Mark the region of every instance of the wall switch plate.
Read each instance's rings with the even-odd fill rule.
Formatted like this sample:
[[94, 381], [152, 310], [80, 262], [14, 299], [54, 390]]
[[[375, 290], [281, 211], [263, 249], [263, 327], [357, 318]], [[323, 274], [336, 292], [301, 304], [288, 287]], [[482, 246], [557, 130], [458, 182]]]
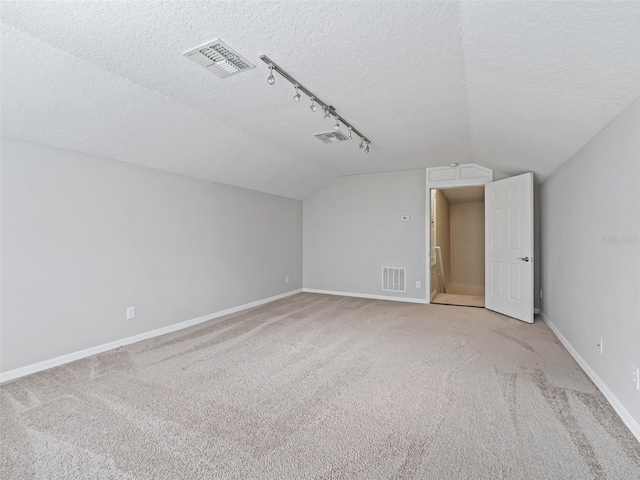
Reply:
[[539, 294], [540, 298], [543, 298], [543, 291], [541, 288]]
[[419, 289], [421, 288], [421, 283], [420, 281], [416, 281], [416, 288]]
[[129, 320], [135, 318], [135, 306], [130, 306], [132, 307], [127, 307], [126, 312], [126, 316], [127, 320]]
[[599, 347], [599, 351], [602, 356], [603, 352], [603, 339], [600, 339], [599, 343], [596, 345]]
[[633, 373], [633, 377], [634, 385], [637, 391], [640, 391], [640, 368], [637, 367], [632, 365]]
[[285, 276], [285, 283], [289, 283], [289, 276], [287, 276], [289, 275]]
[[402, 217], [401, 215], [401, 221], [405, 222], [409, 222], [411, 218], [411, 217], [407, 215], [403, 215]]

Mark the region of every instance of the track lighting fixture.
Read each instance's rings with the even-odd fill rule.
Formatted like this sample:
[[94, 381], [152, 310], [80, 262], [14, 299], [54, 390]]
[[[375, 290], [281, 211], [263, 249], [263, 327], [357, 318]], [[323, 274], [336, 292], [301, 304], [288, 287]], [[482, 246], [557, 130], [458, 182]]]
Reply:
[[268, 84], [270, 85], [274, 85], [275, 81], [275, 76], [274, 78], [273, 71], [274, 67], [271, 63], [269, 66], [270, 70], [270, 74], [267, 79]]
[[281, 75], [282, 77], [293, 85], [295, 89], [295, 93], [293, 100], [298, 103], [301, 99], [301, 92], [309, 97], [310, 101], [309, 107], [312, 112], [316, 112], [319, 106], [323, 110], [325, 119], [330, 119], [333, 117], [335, 120], [334, 131], [339, 132], [341, 124], [349, 129], [347, 135], [348, 139], [352, 139], [355, 133], [360, 139], [359, 149], [364, 149], [367, 154], [369, 149], [370, 140], [365, 136], [343, 117], [339, 115], [334, 107], [318, 98], [314, 93], [301, 84], [287, 72], [264, 55], [260, 55], [260, 59], [266, 63], [269, 69], [269, 75], [267, 79], [269, 85], [275, 85], [274, 71]]

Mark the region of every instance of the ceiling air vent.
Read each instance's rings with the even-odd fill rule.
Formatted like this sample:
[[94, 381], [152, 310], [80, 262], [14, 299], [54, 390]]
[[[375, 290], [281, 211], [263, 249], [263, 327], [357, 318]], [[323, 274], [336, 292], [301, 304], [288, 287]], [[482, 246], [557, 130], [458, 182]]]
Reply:
[[251, 69], [255, 68], [255, 66], [218, 38], [212, 41], [183, 53], [183, 55], [221, 78], [225, 78], [232, 75]]
[[340, 130], [335, 130], [327, 132], [319, 133], [312, 135], [314, 136], [324, 143], [330, 144], [333, 143], [338, 143], [344, 141], [349, 140], [349, 137]]

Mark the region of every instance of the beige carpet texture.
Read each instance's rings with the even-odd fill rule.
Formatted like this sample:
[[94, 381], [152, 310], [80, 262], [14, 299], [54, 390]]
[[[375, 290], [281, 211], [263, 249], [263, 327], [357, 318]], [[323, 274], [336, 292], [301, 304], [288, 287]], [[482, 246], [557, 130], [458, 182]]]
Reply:
[[1, 453], [0, 478], [9, 480], [32, 479], [367, 479], [581, 479], [640, 479], [640, 445], [604, 398], [544, 323], [525, 324], [480, 308], [414, 304], [302, 293], [258, 307], [0, 385]]

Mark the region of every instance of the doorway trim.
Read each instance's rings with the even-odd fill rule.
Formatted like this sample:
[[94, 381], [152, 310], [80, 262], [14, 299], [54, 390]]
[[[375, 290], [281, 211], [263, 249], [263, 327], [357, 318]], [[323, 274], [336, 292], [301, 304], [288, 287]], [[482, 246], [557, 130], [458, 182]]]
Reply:
[[493, 181], [493, 170], [487, 168], [473, 163], [459, 165], [429, 168], [426, 169], [426, 200], [426, 215], [425, 236], [426, 240], [425, 249], [425, 299], [427, 304], [431, 304], [431, 295], [432, 291], [430, 270], [431, 268], [431, 189], [447, 188], [484, 185]]

